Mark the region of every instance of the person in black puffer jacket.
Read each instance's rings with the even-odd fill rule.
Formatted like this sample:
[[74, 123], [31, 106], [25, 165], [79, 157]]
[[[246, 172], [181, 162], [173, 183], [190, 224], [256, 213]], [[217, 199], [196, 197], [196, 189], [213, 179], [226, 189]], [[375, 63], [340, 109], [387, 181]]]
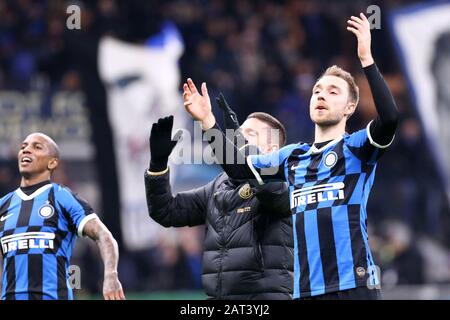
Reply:
[[[169, 179], [168, 157], [177, 141], [171, 141], [173, 117], [167, 117], [154, 124], [150, 135], [151, 160], [149, 168], [145, 174], [146, 196], [150, 217], [165, 227], [176, 227], [206, 225], [205, 233], [202, 269], [202, 285], [209, 299], [291, 299], [293, 288], [293, 235], [288, 190], [285, 183], [276, 182], [256, 187], [250, 182], [230, 179], [224, 172], [208, 184], [200, 188], [172, 195]], [[270, 115], [263, 113], [255, 113], [250, 115], [240, 128], [243, 135], [249, 143], [257, 145], [262, 152], [268, 152], [283, 145], [286, 140], [285, 130], [281, 123]], [[279, 129], [280, 145], [271, 142], [267, 132], [269, 128]]]

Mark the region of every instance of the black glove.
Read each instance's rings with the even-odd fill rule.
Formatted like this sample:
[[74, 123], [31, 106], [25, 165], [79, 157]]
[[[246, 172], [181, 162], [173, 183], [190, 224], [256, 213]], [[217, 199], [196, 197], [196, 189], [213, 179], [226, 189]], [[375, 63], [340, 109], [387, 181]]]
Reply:
[[169, 156], [181, 137], [181, 130], [177, 132], [174, 138], [175, 141], [172, 141], [171, 136], [172, 129], [173, 125], [173, 116], [168, 116], [170, 117], [160, 118], [157, 123], [153, 123], [149, 139], [151, 158], [149, 166], [149, 170], [153, 172], [158, 172], [162, 171], [166, 169]]
[[239, 122], [238, 121], [236, 113], [234, 112], [228, 104], [224, 97], [222, 93], [219, 93], [219, 97], [216, 97], [216, 101], [223, 112], [224, 118], [225, 129], [230, 129], [237, 130], [240, 126]]
[[235, 130], [234, 140], [233, 142], [239, 149], [243, 146], [247, 145], [247, 141], [243, 135], [240, 129], [240, 125], [235, 112], [231, 108], [225, 99], [224, 95], [220, 92], [219, 95], [216, 99], [218, 106], [222, 109], [223, 113], [225, 131], [224, 132], [226, 135], [226, 129], [231, 129]]

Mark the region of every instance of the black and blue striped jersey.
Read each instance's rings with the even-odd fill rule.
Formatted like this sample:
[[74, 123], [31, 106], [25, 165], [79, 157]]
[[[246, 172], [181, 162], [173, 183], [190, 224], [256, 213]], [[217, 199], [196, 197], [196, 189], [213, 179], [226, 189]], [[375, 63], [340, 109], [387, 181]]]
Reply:
[[90, 206], [67, 188], [57, 184], [49, 182], [28, 195], [19, 188], [0, 199], [0, 235], [1, 249], [3, 256], [2, 299], [73, 299], [73, 293], [70, 286], [68, 270], [72, 253], [77, 236], [82, 236], [84, 225], [96, 215]]
[[360, 286], [377, 286], [380, 280], [368, 243], [367, 220], [366, 206], [371, 188], [373, 184], [377, 162], [383, 151], [390, 144], [382, 146], [374, 142], [370, 134], [370, 122], [367, 128], [351, 134], [345, 134], [319, 148], [312, 144], [301, 143], [289, 145], [276, 152], [264, 155], [252, 155], [247, 158], [247, 164], [259, 182], [276, 178], [284, 179], [288, 182], [290, 190], [290, 202], [294, 231], [294, 298], [299, 298], [329, 293], [335, 291], [350, 289]]

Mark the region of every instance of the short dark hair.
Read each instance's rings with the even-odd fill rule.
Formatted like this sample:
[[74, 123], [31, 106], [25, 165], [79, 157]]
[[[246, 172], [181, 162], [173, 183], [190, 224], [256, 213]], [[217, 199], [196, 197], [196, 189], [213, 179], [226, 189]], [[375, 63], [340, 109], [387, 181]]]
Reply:
[[254, 118], [266, 123], [267, 124], [272, 128], [278, 130], [279, 138], [279, 146], [281, 147], [285, 145], [287, 137], [286, 130], [284, 126], [279, 120], [267, 113], [261, 112], [255, 112], [250, 114], [247, 118], [248, 119]]

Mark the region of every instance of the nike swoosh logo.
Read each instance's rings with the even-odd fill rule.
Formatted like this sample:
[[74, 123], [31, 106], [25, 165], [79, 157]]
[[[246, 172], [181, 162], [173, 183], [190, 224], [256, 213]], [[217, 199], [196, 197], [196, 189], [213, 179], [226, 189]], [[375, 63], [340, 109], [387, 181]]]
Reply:
[[300, 165], [295, 166], [293, 165], [292, 164], [291, 170], [293, 170], [293, 171], [300, 167]]
[[0, 217], [0, 221], [2, 222], [6, 220], [8, 218], [14, 214], [12, 212], [11, 214], [5, 215]]

